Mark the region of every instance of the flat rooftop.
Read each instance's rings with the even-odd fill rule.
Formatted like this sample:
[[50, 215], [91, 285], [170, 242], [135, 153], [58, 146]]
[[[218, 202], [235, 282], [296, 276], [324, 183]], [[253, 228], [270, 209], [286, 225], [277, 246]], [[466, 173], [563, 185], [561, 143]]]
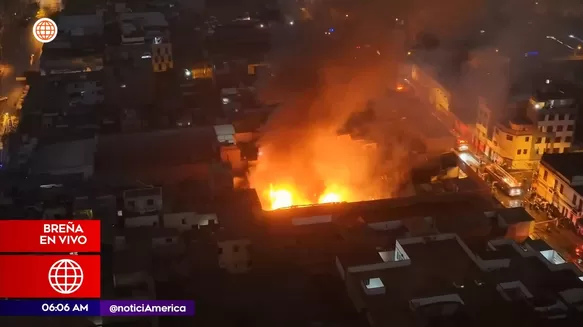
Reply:
[[212, 127], [202, 127], [200, 128], [190, 128], [166, 130], [128, 134], [116, 134], [100, 136], [97, 147], [96, 161], [96, 169], [106, 171], [144, 169], [149, 167], [159, 169], [163, 167], [193, 164], [198, 163], [210, 163], [219, 158], [215, 149], [217, 145], [216, 135]]
[[[467, 255], [455, 239], [450, 240], [401, 245], [411, 260], [411, 265], [381, 270], [351, 273], [347, 276], [358, 290], [359, 294], [365, 301], [367, 310], [372, 318], [374, 326], [414, 326], [416, 321], [416, 313], [409, 308], [409, 301], [416, 299], [459, 293], [460, 289], [455, 285], [463, 285], [469, 281], [482, 278], [482, 273], [476, 265]], [[362, 281], [370, 278], [380, 278], [386, 290], [385, 294], [371, 296], [365, 294], [361, 285]], [[484, 301], [485, 297], [496, 296], [491, 292], [481, 292], [473, 296], [474, 301]], [[472, 297], [467, 299], [464, 296], [463, 301], [472, 301]], [[479, 289], [475, 291], [483, 291]]]
[[[428, 321], [439, 319], [448, 323], [463, 322], [465, 326], [480, 326], [485, 318], [492, 323], [510, 326], [520, 322], [533, 322], [545, 315], [535, 311], [535, 307], [547, 307], [556, 303], [559, 292], [583, 287], [583, 283], [572, 270], [552, 271], [539, 255], [523, 256], [519, 245], [501, 242], [491, 253], [500, 251], [503, 255], [487, 259], [510, 259], [510, 265], [506, 268], [499, 268], [489, 271], [479, 267], [471, 250], [454, 234], [442, 234], [432, 238], [406, 238], [397, 241], [397, 247], [384, 252], [370, 249], [368, 254], [362, 253], [362, 260], [351, 262], [339, 256], [343, 269], [351, 267], [351, 271], [347, 273], [348, 287], [353, 289], [371, 317], [373, 326], [425, 326]], [[500, 284], [520, 284], [527, 288], [525, 295], [531, 293], [532, 297], [505, 299]], [[372, 289], [384, 288], [384, 293], [366, 294], [363, 282], [375, 280], [375, 285]], [[509, 295], [520, 290], [515, 288], [505, 288]], [[364, 269], [365, 265], [377, 265], [377, 268]], [[430, 300], [436, 297], [446, 297], [436, 302]], [[493, 312], [498, 312], [495, 317], [490, 316]], [[517, 311], [517, 306], [523, 308]], [[395, 251], [403, 256], [396, 255]]]
[[330, 215], [338, 219], [345, 217], [359, 217], [368, 223], [396, 220], [412, 217], [421, 217], [455, 215], [461, 215], [471, 213], [482, 213], [493, 208], [492, 203], [486, 200], [479, 194], [464, 194], [457, 193], [453, 194], [422, 195], [404, 198], [394, 198], [359, 202], [316, 205], [303, 207], [295, 207], [271, 211], [264, 211], [263, 215], [267, 218], [281, 219], [304, 218], [323, 215]]

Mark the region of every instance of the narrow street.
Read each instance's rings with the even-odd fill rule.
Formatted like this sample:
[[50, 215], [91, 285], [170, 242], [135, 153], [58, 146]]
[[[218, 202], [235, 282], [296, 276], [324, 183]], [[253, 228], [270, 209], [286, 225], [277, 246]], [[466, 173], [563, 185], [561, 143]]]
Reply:
[[[559, 227], [554, 221], [550, 223], [546, 214], [532, 209], [527, 205], [524, 207], [535, 220], [535, 230], [531, 237], [544, 240], [566, 260], [572, 262], [577, 262], [578, 258], [575, 253], [576, 248], [583, 246], [583, 237], [577, 236], [572, 229]], [[521, 197], [511, 197], [505, 194], [496, 187], [492, 187], [485, 181], [483, 181], [491, 190], [493, 197], [505, 207], [511, 207], [515, 206], [517, 198], [519, 198], [520, 205], [524, 205], [522, 199], [527, 198], [528, 193]], [[428, 114], [432, 115], [438, 119], [446, 128], [453, 129], [455, 118], [448, 112], [437, 110], [430, 105], [425, 101], [421, 100], [424, 104]], [[521, 182], [526, 181], [523, 188], [526, 193], [530, 187], [534, 173], [531, 169], [527, 171], [509, 171], [508, 173]], [[483, 158], [484, 156], [478, 153], [470, 147], [470, 149], [467, 153], [474, 158]], [[577, 265], [582, 271], [583, 266]], [[465, 162], [464, 158], [460, 157]]]

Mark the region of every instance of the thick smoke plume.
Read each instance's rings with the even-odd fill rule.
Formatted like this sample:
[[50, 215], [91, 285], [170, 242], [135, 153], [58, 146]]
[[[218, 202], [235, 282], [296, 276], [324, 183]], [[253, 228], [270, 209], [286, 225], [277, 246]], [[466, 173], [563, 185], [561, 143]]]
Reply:
[[303, 22], [294, 26], [283, 26], [273, 27], [273, 49], [267, 59], [272, 66], [275, 77], [270, 76], [259, 81], [256, 86], [263, 101], [280, 103], [279, 109], [270, 118], [263, 130], [263, 135], [259, 142], [260, 154], [257, 167], [251, 172], [250, 182], [260, 193], [268, 191], [271, 185], [293, 189], [299, 198], [293, 204], [305, 204], [317, 202], [319, 196], [326, 192], [340, 193], [343, 201], [355, 201], [394, 195], [402, 172], [397, 171], [398, 164], [393, 165], [394, 184], [389, 185], [379, 172], [383, 170], [380, 151], [370, 149], [346, 136], [339, 137], [337, 132], [343, 127], [352, 114], [364, 111], [369, 101], [383, 95], [389, 83], [387, 79], [389, 66], [386, 61], [355, 62], [352, 53], [356, 36], [344, 32], [345, 40], [327, 40], [321, 36], [334, 23], [332, 19], [323, 24], [319, 22]]

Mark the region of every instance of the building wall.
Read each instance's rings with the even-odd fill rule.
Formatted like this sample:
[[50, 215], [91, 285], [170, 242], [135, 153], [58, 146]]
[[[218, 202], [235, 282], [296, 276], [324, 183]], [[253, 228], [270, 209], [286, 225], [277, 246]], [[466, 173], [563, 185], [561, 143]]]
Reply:
[[140, 213], [153, 212], [158, 211], [162, 209], [162, 196], [160, 195], [137, 196], [133, 196], [129, 197], [124, 195], [124, 207], [127, 211]]
[[218, 224], [218, 217], [214, 214], [198, 214], [194, 212], [183, 212], [181, 213], [177, 213], [165, 214], [163, 217], [164, 227], [169, 228], [174, 228], [179, 230], [184, 231], [192, 229], [197, 229], [210, 224]]
[[543, 162], [540, 166], [538, 171], [536, 183], [536, 194], [541, 197], [556, 207], [566, 217], [574, 221], [582, 216], [583, 206], [583, 194], [579, 194], [571, 187], [570, 182], [566, 180]]
[[152, 66], [154, 72], [163, 72], [173, 68], [173, 61], [172, 48], [171, 43], [161, 43], [159, 44], [152, 44]]
[[493, 154], [490, 157], [499, 163], [504, 162], [514, 169], [533, 169], [537, 164], [540, 159], [542, 153], [537, 155], [534, 145], [536, 133], [525, 133], [522, 131], [519, 133], [514, 133], [514, 131], [495, 127], [491, 146]]
[[231, 273], [242, 273], [246, 272], [251, 268], [252, 264], [250, 250], [251, 242], [246, 239], [241, 239], [235, 240], [218, 241], [218, 249], [219, 253], [218, 256], [219, 266]]
[[71, 100], [71, 104], [76, 104], [93, 105], [101, 103], [104, 101], [104, 90], [102, 81], [96, 80], [91, 80], [87, 81], [77, 81], [69, 83], [66, 85], [67, 92]]
[[422, 90], [426, 92], [425, 96], [428, 97], [425, 99], [437, 109], [448, 111], [450, 110], [451, 95], [449, 91], [429, 74], [422, 69], [417, 65], [411, 65], [411, 78], [414, 83]]
[[145, 215], [147, 216], [127, 217], [126, 217], [124, 221], [124, 225], [126, 228], [147, 227], [156, 227], [160, 225], [159, 219], [159, 215]]
[[562, 153], [570, 150], [573, 141], [576, 122], [576, 115], [572, 114], [568, 114], [548, 113], [543, 116], [542, 119], [537, 122], [537, 125], [540, 131], [548, 133], [552, 135], [552, 153]]

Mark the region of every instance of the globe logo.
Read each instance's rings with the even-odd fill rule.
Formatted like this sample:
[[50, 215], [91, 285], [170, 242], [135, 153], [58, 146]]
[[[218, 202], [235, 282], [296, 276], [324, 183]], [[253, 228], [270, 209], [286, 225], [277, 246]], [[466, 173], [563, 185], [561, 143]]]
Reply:
[[49, 283], [55, 291], [61, 294], [72, 294], [80, 288], [83, 282], [83, 271], [80, 265], [76, 262], [70, 259], [62, 259], [55, 262], [51, 267], [48, 274]]
[[58, 30], [56, 23], [52, 20], [48, 18], [42, 18], [37, 20], [33, 26], [32, 32], [36, 40], [42, 43], [47, 43], [52, 41], [56, 38]]

